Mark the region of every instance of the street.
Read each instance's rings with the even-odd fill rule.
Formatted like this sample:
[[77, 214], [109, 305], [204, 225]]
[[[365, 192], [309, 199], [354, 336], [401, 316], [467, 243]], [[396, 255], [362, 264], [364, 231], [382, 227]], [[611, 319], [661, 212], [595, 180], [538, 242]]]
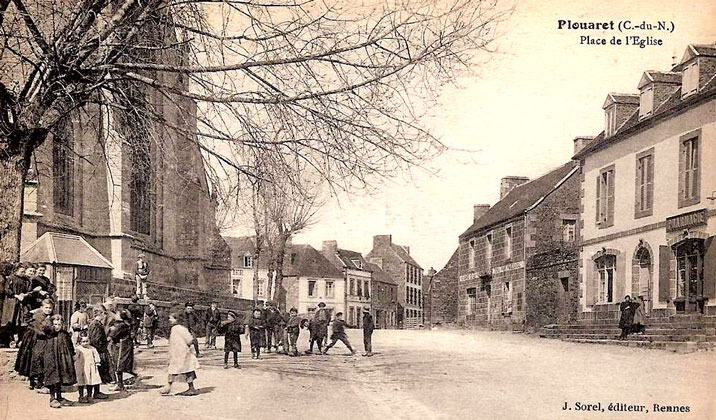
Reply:
[[[482, 331], [413, 331], [377, 330], [373, 337], [375, 357], [361, 357], [362, 341], [360, 330], [349, 330], [351, 341], [359, 352], [353, 358], [340, 343], [324, 356], [302, 356], [297, 358], [268, 354], [258, 361], [250, 360], [246, 340], [240, 359], [241, 369], [223, 369], [223, 350], [204, 351], [196, 384], [201, 394], [193, 397], [160, 396], [158, 390], [166, 381], [166, 341], [162, 340], [156, 349], [142, 349], [137, 355], [140, 378], [129, 397], [54, 410], [48, 407], [48, 397], [28, 390], [27, 383], [16, 380], [2, 382], [2, 419], [77, 419], [81, 418], [142, 419], [253, 419], [454, 419], [712, 419], [716, 418], [716, 400], [712, 397], [716, 384], [716, 368], [713, 363], [714, 354], [706, 352], [683, 354], [623, 347], [581, 344], [542, 339], [530, 335]], [[624, 403], [623, 408], [643, 406], [649, 413], [608, 411], [609, 403]], [[653, 412], [653, 404], [664, 406], [688, 406], [688, 413]], [[174, 384], [173, 393], [184, 391], [185, 384]], [[303, 330], [300, 341], [305, 351], [307, 334]], [[78, 394], [68, 392], [64, 395], [75, 402]]]

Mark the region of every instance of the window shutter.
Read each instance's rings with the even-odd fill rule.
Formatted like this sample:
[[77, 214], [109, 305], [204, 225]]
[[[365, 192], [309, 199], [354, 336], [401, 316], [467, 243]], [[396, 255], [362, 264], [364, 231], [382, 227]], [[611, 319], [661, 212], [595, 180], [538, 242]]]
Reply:
[[637, 158], [636, 162], [635, 181], [635, 213], [639, 213], [643, 209], [641, 200], [642, 196], [642, 188], [643, 159]]
[[648, 158], [647, 170], [646, 201], [647, 199], [646, 209], [653, 209], [653, 185], [654, 173], [653, 175], [654, 167], [654, 156], [653, 154]]
[[715, 236], [707, 238], [704, 245], [704, 270], [703, 275], [704, 281], [703, 292], [703, 296], [710, 299], [716, 298], [716, 243]]
[[692, 182], [693, 188], [688, 197], [699, 199], [700, 195], [700, 138], [697, 138], [692, 141], [693, 149], [694, 147], [693, 157], [694, 161], [692, 163]]
[[607, 181], [607, 207], [606, 209], [607, 225], [611, 227], [614, 223], [614, 205], [615, 173], [615, 169], [608, 172]]
[[589, 306], [594, 305], [597, 292], [596, 290], [597, 282], [595, 278], [596, 276], [595, 263], [589, 258], [585, 263], [586, 271], [585, 269], [584, 286], [585, 305]]
[[600, 223], [601, 219], [601, 196], [600, 198], [601, 192], [601, 185], [600, 180], [601, 176], [599, 174], [596, 178], [596, 201], [595, 216], [595, 220], [597, 224]]
[[614, 300], [616, 302], [620, 302], [625, 295], [626, 273], [626, 259], [625, 254], [623, 252], [616, 256], [616, 261], [614, 283], [614, 291], [615, 289]]
[[672, 255], [671, 249], [668, 246], [662, 245], [659, 248], [659, 302], [666, 302], [670, 300], [670, 266]]
[[685, 173], [686, 157], [687, 149], [684, 142], [682, 141], [679, 146], [680, 147], [679, 160], [679, 195], [678, 200], [680, 201], [687, 197], [686, 192], [685, 177]]

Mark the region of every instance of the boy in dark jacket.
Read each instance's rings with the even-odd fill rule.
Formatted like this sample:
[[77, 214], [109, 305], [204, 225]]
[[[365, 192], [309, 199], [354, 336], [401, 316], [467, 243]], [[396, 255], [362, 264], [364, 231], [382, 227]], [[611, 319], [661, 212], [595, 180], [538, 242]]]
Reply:
[[143, 325], [146, 338], [147, 342], [147, 348], [153, 348], [154, 346], [153, 342], [155, 334], [158, 324], [158, 314], [154, 303], [150, 303], [146, 309], [143, 320]]
[[233, 353], [234, 368], [240, 368], [238, 361], [238, 352], [241, 352], [241, 336], [244, 332], [244, 325], [239, 320], [236, 312], [230, 310], [227, 315], [228, 319], [220, 324], [219, 331], [224, 333], [225, 338], [224, 351], [224, 369], [229, 369], [228, 363], [229, 353]]
[[335, 316], [335, 320], [333, 322], [333, 326], [331, 338], [332, 341], [326, 347], [323, 352], [323, 354], [327, 354], [328, 350], [336, 344], [339, 340], [343, 342], [345, 346], [349, 349], [353, 356], [356, 352], [351, 346], [347, 336], [345, 332], [345, 323], [342, 318], [343, 316], [343, 312], [337, 312]]
[[259, 308], [254, 308], [252, 315], [247, 324], [247, 335], [249, 336], [252, 355], [252, 359], [259, 359], [262, 337], [265, 326], [263, 315], [263, 311]]
[[[105, 308], [102, 304], [97, 304], [94, 310], [94, 317], [89, 326], [88, 333], [90, 341], [90, 345], [98, 351], [101, 363], [98, 369], [102, 383], [107, 384], [114, 382], [113, 374], [114, 370], [108, 348], [108, 341], [104, 326], [107, 314]], [[93, 393], [93, 398], [98, 399], [106, 399], [107, 395], [100, 392], [99, 386], [95, 386]]]
[[369, 357], [373, 355], [372, 350], [372, 334], [374, 330], [374, 321], [369, 309], [365, 308], [363, 310], [363, 323], [362, 321], [363, 329], [363, 333], [364, 347], [365, 353], [362, 355]]
[[204, 320], [206, 328], [206, 343], [205, 345], [207, 349], [210, 348], [216, 349], [216, 341], [217, 329], [221, 321], [220, 311], [217, 307], [217, 302], [211, 302], [210, 308], [206, 311]]
[[298, 316], [298, 312], [296, 308], [291, 308], [289, 312], [289, 318], [286, 324], [286, 330], [288, 338], [288, 344], [285, 345], [287, 350], [290, 345], [290, 352], [288, 351], [286, 352], [292, 356], [298, 356], [297, 343], [300, 331], [301, 320]]

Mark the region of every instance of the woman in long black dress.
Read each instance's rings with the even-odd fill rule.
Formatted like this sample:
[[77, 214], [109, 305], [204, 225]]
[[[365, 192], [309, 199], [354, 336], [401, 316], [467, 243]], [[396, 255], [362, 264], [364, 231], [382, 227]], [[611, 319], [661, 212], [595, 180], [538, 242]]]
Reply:
[[622, 332], [619, 338], [622, 339], [626, 339], [632, 328], [635, 310], [638, 305], [637, 303], [631, 301], [630, 295], [626, 295], [623, 301], [620, 305], [621, 315], [619, 323], [619, 328], [621, 328]]
[[120, 315], [120, 320], [114, 321], [107, 337], [111, 340], [110, 353], [116, 376], [117, 386], [120, 394], [126, 394], [123, 378], [123, 373], [134, 373], [134, 341], [132, 335], [132, 317], [128, 310], [121, 310]]

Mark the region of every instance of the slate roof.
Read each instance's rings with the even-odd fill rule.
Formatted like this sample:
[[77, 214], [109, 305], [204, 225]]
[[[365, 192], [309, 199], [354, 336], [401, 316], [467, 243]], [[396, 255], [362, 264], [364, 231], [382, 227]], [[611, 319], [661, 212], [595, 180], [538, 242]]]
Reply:
[[387, 273], [383, 270], [377, 265], [372, 263], [366, 262], [364, 268], [372, 273], [372, 281], [390, 284], [394, 285], [398, 285], [398, 282], [395, 280]]
[[27, 250], [22, 254], [20, 259], [24, 262], [47, 263], [104, 268], [112, 269], [113, 267], [110, 261], [80, 236], [53, 232], [46, 232], [39, 238], [29, 246]]
[[530, 210], [556, 189], [572, 174], [578, 169], [578, 162], [571, 161], [537, 178], [513, 188], [505, 197], [494, 205], [468, 229], [460, 235], [461, 239], [478, 231], [506, 221], [524, 213]]
[[[254, 255], [254, 247], [253, 236], [232, 237], [224, 236], [223, 237], [230, 249], [232, 254], [232, 262], [234, 258], [242, 258], [247, 255], [253, 257]], [[269, 260], [266, 256], [265, 248], [260, 254], [259, 263], [259, 269], [268, 269], [268, 264]]]
[[293, 244], [286, 258], [284, 271], [286, 276], [320, 277], [321, 278], [343, 278], [343, 272], [336, 267], [318, 251], [309, 245], [303, 244]]
[[716, 74], [708, 81], [700, 91], [685, 98], [681, 99], [681, 88], [676, 89], [664, 102], [656, 107], [652, 116], [639, 120], [638, 116], [639, 112], [638, 109], [634, 112], [626, 122], [621, 125], [615, 134], [606, 139], [603, 131], [594, 140], [573, 156], [573, 159], [579, 159], [611, 144], [617, 142], [626, 138], [630, 135], [643, 129], [649, 128], [664, 119], [674, 115], [687, 108], [712, 99], [716, 97]]
[[[340, 268], [344, 267], [352, 269], [361, 269], [365, 270], [366, 261], [361, 253], [354, 251], [342, 249], [338, 249], [335, 258], [341, 265], [339, 266]], [[356, 265], [352, 260], [359, 260], [361, 263], [363, 268]]]
[[421, 269], [423, 268], [412, 258], [408, 252], [403, 246], [395, 244], [391, 244], [391, 247], [401, 260], [414, 266]]

